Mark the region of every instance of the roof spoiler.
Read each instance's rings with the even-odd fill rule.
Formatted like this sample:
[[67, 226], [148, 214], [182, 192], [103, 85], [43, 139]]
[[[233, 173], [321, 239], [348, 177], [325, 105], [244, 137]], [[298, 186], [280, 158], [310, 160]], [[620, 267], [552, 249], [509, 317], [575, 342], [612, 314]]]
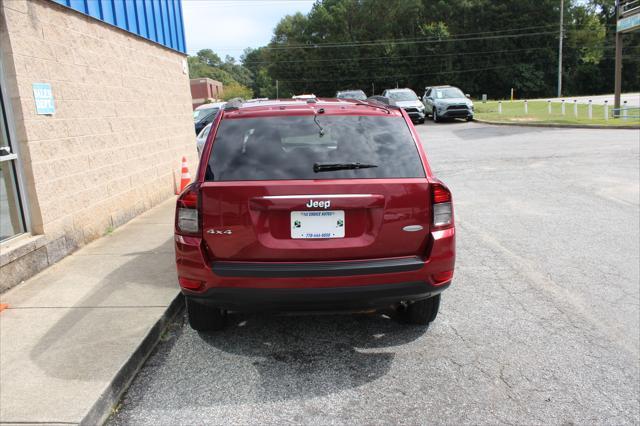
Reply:
[[228, 100], [224, 108], [226, 110], [224, 111], [238, 110], [245, 102], [243, 98], [238, 97]]

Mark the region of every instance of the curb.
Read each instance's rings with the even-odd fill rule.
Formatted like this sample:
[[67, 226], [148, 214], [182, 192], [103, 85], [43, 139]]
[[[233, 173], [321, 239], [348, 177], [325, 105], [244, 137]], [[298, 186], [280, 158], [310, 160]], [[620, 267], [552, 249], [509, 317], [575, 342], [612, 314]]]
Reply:
[[126, 360], [119, 370], [113, 377], [107, 387], [82, 419], [79, 425], [103, 425], [111, 415], [113, 407], [118, 404], [122, 396], [129, 386], [159, 341], [160, 337], [167, 326], [184, 307], [184, 302], [182, 294], [178, 293], [162, 315], [152, 327], [128, 360]]
[[590, 125], [586, 124], [582, 125], [578, 124], [569, 124], [545, 123], [533, 123], [511, 122], [500, 122], [478, 119], [474, 118], [474, 121], [480, 123], [494, 125], [529, 127], [556, 128], [564, 128], [587, 129], [627, 129], [638, 130], [640, 129], [640, 125], [636, 126], [632, 125], [608, 126], [600, 125]]

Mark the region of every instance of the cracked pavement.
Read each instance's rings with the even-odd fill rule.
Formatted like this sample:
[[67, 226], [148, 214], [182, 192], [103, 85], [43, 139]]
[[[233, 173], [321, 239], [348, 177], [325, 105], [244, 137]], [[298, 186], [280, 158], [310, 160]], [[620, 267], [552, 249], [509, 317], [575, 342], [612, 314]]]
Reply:
[[390, 424], [636, 424], [640, 423], [639, 303], [640, 259], [639, 130], [563, 129], [499, 126], [457, 122], [417, 126], [434, 171], [453, 191], [457, 224], [457, 265], [453, 284], [443, 295], [439, 316], [428, 329], [403, 325], [386, 316], [298, 316], [232, 315], [229, 329], [221, 333], [199, 334], [190, 329], [181, 315], [171, 327], [132, 384], [110, 424]]

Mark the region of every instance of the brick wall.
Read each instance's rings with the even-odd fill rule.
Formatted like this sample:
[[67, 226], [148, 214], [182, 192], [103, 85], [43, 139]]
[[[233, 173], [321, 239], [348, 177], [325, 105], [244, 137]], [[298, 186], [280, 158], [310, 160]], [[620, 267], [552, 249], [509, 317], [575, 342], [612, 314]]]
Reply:
[[193, 108], [204, 104], [207, 100], [212, 101], [217, 101], [222, 97], [223, 91], [223, 85], [221, 82], [207, 78], [190, 79], [190, 86]]
[[[183, 72], [184, 55], [46, 0], [0, 0], [0, 46], [9, 104], [15, 118], [15, 133], [23, 166], [29, 203], [32, 233], [44, 235], [47, 264], [53, 263], [74, 249], [87, 243], [172, 195], [181, 157], [186, 154], [192, 170], [197, 166], [188, 75]], [[54, 116], [37, 116], [32, 88], [34, 82], [51, 83], [56, 109]], [[25, 278], [29, 271], [15, 272], [13, 281]], [[12, 273], [11, 265], [0, 265], [6, 277]]]

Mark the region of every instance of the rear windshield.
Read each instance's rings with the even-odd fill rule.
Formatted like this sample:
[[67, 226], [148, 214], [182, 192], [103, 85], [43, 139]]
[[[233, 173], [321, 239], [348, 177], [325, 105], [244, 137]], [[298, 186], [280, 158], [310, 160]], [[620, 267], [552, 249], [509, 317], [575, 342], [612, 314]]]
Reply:
[[[406, 123], [402, 117], [361, 116], [320, 116], [297, 116], [233, 119], [223, 120], [217, 133], [207, 171], [207, 180], [218, 181], [315, 179], [412, 178], [426, 177], [414, 140]], [[356, 163], [373, 167], [346, 170], [330, 170], [314, 171], [314, 165], [326, 166]]]

